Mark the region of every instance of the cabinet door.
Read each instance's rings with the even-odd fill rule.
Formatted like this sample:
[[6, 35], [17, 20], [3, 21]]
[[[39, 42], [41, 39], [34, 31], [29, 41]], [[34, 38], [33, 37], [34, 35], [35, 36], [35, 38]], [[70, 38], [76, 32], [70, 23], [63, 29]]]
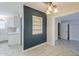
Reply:
[[20, 44], [20, 35], [12, 34], [11, 33], [8, 37], [8, 44], [11, 45]]

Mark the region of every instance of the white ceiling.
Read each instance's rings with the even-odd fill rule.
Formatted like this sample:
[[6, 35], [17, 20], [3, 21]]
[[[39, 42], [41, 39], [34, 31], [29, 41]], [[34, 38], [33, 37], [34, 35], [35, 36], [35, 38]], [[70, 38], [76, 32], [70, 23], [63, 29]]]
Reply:
[[18, 4], [19, 3], [13, 2], [0, 2], [0, 15], [15, 15], [18, 9], [17, 10]]
[[31, 7], [40, 11], [45, 12], [47, 8], [47, 5], [45, 3], [39, 2], [28, 2], [30, 3], [26, 2], [28, 3], [24, 3], [25, 5]]
[[[60, 13], [69, 12], [78, 11], [79, 9], [79, 2], [54, 2], [54, 4], [56, 4], [58, 8], [59, 12], [60, 15]], [[46, 4], [43, 2], [29, 2], [24, 4], [35, 9], [39, 10], [43, 12], [46, 12], [47, 8], [47, 4]]]
[[[78, 11], [79, 9], [79, 2], [54, 2], [54, 4], [56, 4], [58, 8], [59, 11], [58, 14], [69, 12]], [[17, 13], [18, 9], [16, 8], [18, 8], [18, 4], [21, 4], [18, 2], [0, 2], [0, 14], [8, 15], [12, 15]], [[25, 2], [24, 4], [28, 6], [43, 12], [46, 12], [48, 5], [46, 3], [42, 2]]]

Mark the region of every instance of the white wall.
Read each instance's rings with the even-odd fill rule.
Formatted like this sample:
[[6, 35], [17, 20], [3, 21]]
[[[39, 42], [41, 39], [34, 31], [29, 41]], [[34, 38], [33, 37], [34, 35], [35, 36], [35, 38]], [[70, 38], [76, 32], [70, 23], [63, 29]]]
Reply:
[[68, 23], [69, 23], [70, 27], [70, 40], [74, 40], [79, 41], [79, 20], [73, 20], [75, 21], [71, 20], [70, 24], [69, 22], [66, 22], [62, 23], [61, 24], [61, 32], [60, 30], [61, 35], [60, 33], [62, 39], [66, 39], [67, 41], [67, 33], [68, 29], [67, 31], [68, 28], [67, 27]]
[[55, 45], [55, 38], [56, 40], [55, 35], [55, 20], [52, 15], [47, 15], [47, 43], [53, 46]]
[[47, 40], [48, 44], [52, 44], [52, 32], [51, 34], [52, 30], [52, 19], [51, 15], [47, 15]]
[[[73, 12], [70, 16], [64, 18], [64, 16], [63, 16], [63, 20], [64, 22], [61, 22], [61, 31], [60, 32], [61, 33], [61, 37], [62, 39], [67, 39], [67, 25], [70, 24], [70, 40], [76, 40], [76, 41], [79, 41], [79, 20], [78, 21], [79, 17], [78, 16], [79, 14], [78, 13], [76, 14], [76, 12], [75, 12], [75, 16]], [[67, 15], [65, 15], [66, 17]], [[59, 17], [61, 17], [60, 15]], [[60, 20], [62, 20], [61, 18]], [[64, 19], [66, 20], [64, 21]], [[69, 14], [68, 14], [69, 15]], [[65, 22], [66, 21], [66, 22]]]
[[79, 20], [77, 20], [75, 21], [70, 23], [70, 40], [75, 40], [79, 41]]

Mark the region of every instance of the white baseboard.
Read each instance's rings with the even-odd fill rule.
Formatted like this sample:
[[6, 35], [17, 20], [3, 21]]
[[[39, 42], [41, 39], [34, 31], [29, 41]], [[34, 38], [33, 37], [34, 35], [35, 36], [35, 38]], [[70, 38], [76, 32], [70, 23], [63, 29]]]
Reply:
[[22, 52], [26, 52], [39, 47], [44, 45], [48, 43], [46, 42], [43, 43], [38, 45], [25, 50]]

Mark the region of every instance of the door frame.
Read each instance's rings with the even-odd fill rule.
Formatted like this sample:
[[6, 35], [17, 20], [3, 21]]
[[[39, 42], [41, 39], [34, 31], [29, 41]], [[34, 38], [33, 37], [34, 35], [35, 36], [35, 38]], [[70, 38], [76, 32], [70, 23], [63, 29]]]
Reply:
[[58, 21], [58, 41], [60, 38], [60, 23]]
[[70, 24], [68, 24], [68, 28], [67, 39], [70, 40]]

